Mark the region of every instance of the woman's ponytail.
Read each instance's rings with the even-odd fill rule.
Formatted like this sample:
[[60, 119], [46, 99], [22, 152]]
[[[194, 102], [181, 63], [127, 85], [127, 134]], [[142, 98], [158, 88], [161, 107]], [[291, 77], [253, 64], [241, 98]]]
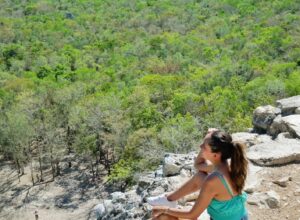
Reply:
[[248, 163], [245, 152], [245, 148], [244, 144], [237, 142], [233, 142], [232, 145], [232, 152], [230, 168], [230, 176], [233, 181], [235, 185], [235, 188], [240, 195], [245, 185], [245, 183], [247, 175], [248, 167]]
[[230, 170], [230, 175], [231, 179], [235, 185], [235, 188], [239, 194], [242, 192], [246, 180], [248, 167], [248, 163], [244, 149], [245, 148], [244, 144], [237, 142], [233, 142], [230, 134], [220, 131], [213, 131], [211, 134], [211, 138], [209, 139], [209, 143], [208, 143], [211, 147], [212, 152], [217, 153], [217, 152], [221, 152], [221, 159], [222, 161], [226, 161], [227, 159], [231, 158]]

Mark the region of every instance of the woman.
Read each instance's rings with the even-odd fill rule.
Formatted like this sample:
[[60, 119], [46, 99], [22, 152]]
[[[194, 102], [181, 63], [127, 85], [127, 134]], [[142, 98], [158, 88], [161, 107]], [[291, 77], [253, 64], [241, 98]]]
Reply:
[[[209, 174], [202, 172], [192, 178], [194, 183], [197, 177], [200, 183], [201, 191], [193, 207], [189, 211], [173, 208], [166, 206], [153, 206], [153, 220], [169, 220], [192, 219], [197, 219], [206, 208], [212, 220], [248, 220], [246, 206], [245, 208], [246, 194], [242, 190], [245, 184], [247, 173], [247, 167], [248, 163], [245, 154], [243, 144], [232, 142], [232, 137], [228, 134], [224, 132], [214, 130], [206, 135], [203, 142], [200, 146], [201, 149], [199, 158], [209, 160], [214, 166], [214, 170]], [[185, 194], [188, 190], [186, 185], [190, 185], [191, 181], [188, 181], [179, 192], [174, 193], [165, 198], [169, 200], [177, 200], [179, 196]], [[189, 191], [195, 191], [195, 186], [194, 188]], [[227, 159], [230, 159], [230, 164], [228, 163]]]

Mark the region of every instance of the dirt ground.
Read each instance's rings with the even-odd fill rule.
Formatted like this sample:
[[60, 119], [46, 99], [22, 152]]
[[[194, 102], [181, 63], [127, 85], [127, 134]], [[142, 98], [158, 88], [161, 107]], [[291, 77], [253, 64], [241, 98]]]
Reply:
[[[54, 182], [51, 182], [32, 187], [29, 168], [25, 170], [26, 174], [22, 176], [19, 183], [16, 170], [12, 169], [12, 164], [1, 161], [0, 164], [0, 220], [35, 220], [35, 211], [38, 210], [39, 220], [84, 219], [88, 219], [91, 209], [100, 202], [103, 196], [101, 185], [89, 185], [81, 180], [86, 179], [85, 173], [80, 171], [79, 169], [64, 173], [63, 177], [59, 178]], [[249, 212], [249, 216], [251, 220], [280, 220], [285, 219], [296, 220], [300, 220], [300, 164], [292, 164], [279, 167], [264, 167], [256, 173], [261, 181], [259, 185], [255, 187], [254, 191], [263, 193], [272, 190], [279, 194], [280, 198], [280, 203], [279, 208], [271, 209], [266, 206], [260, 205], [251, 205], [247, 204]], [[291, 177], [291, 181], [288, 182], [287, 187], [283, 187], [273, 183], [274, 180], [278, 180], [284, 177]]]
[[[280, 203], [279, 208], [273, 209], [266, 207], [260, 207], [257, 205], [249, 205], [248, 203], [249, 216], [251, 220], [280, 220], [285, 219], [296, 220], [300, 220], [300, 164], [292, 164], [279, 167], [265, 167], [257, 173], [262, 180], [258, 187], [254, 190], [257, 192], [266, 192], [272, 190], [279, 194], [280, 198]], [[273, 183], [274, 180], [278, 180], [285, 177], [291, 177], [291, 181], [288, 182], [287, 187], [283, 187]]]
[[38, 211], [38, 220], [71, 220], [88, 219], [91, 211], [94, 206], [100, 203], [102, 197], [101, 192], [103, 191], [100, 184], [91, 184], [87, 181], [88, 177], [86, 170], [75, 167], [69, 170], [65, 169], [63, 176], [56, 178], [55, 182], [51, 181], [51, 174], [46, 175], [45, 182], [34, 186], [32, 186], [29, 167], [25, 168], [25, 174], [21, 177], [19, 183], [18, 174], [11, 163], [0, 160], [0, 220], [36, 220], [35, 211]]

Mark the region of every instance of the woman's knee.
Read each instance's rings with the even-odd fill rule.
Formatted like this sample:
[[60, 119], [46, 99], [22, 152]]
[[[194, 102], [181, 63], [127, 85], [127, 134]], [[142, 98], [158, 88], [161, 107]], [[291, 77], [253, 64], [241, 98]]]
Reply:
[[161, 215], [154, 219], [157, 220], [178, 220], [178, 218], [168, 215], [163, 214]]

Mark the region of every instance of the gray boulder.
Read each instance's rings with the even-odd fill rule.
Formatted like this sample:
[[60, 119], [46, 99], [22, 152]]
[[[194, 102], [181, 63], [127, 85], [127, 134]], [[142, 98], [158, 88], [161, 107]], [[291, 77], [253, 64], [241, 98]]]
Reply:
[[104, 204], [101, 203], [101, 204], [96, 205], [93, 209], [94, 214], [95, 212], [95, 217], [96, 219], [100, 219], [106, 214], [106, 210]]
[[293, 179], [291, 177], [287, 176], [285, 177], [284, 177], [278, 180], [274, 180], [273, 183], [278, 185], [282, 187], [287, 187], [288, 186], [288, 182], [289, 182]]
[[196, 153], [193, 152], [189, 154], [166, 154], [163, 163], [163, 176], [167, 177], [180, 174], [181, 169], [186, 168], [191, 168], [194, 162], [194, 157], [196, 157]]
[[249, 163], [249, 168], [247, 177], [244, 190], [245, 191], [248, 193], [252, 193], [255, 192], [256, 189], [259, 184], [260, 184], [261, 180], [262, 179], [258, 178], [258, 175], [256, 174], [262, 170], [262, 167], [253, 165], [252, 163]]
[[264, 134], [272, 123], [274, 118], [281, 113], [281, 110], [270, 105], [266, 105], [268, 106], [261, 106], [255, 109], [253, 115], [253, 121], [254, 129], [259, 132]]
[[248, 148], [249, 147], [252, 146], [256, 144], [257, 144], [257, 139], [259, 135], [254, 133], [243, 132], [239, 132], [237, 133], [233, 133], [232, 135], [233, 141], [241, 142], [246, 144]]
[[138, 183], [137, 192], [140, 193], [142, 192], [152, 185], [154, 181], [152, 178], [140, 178], [138, 181]]
[[176, 175], [180, 173], [180, 170], [182, 166], [182, 164], [175, 155], [171, 154], [173, 155], [166, 155], [164, 159], [163, 170], [163, 171], [164, 176], [169, 176]]
[[289, 132], [290, 136], [296, 138], [300, 138], [300, 115], [290, 115], [284, 117], [278, 116], [276, 117], [271, 125], [268, 129], [268, 133], [273, 136], [277, 136], [280, 133], [285, 132]]
[[124, 193], [120, 192], [114, 192], [111, 194], [112, 200], [112, 202], [115, 203], [124, 203], [126, 200], [126, 195]]
[[251, 205], [255, 205], [259, 207], [260, 208], [268, 208], [266, 207], [273, 209], [279, 208], [280, 204], [280, 196], [274, 191], [269, 191], [265, 193], [255, 193], [249, 196], [247, 203]]
[[267, 196], [265, 200], [267, 205], [268, 205], [268, 207], [272, 209], [279, 208], [280, 204], [280, 196], [274, 191], [268, 191], [266, 194]]
[[279, 100], [276, 101], [276, 106], [281, 109], [282, 113], [283, 116], [290, 115], [290, 114], [294, 114], [296, 109], [299, 107], [300, 107], [300, 95], [296, 96], [295, 96]]
[[262, 166], [279, 165], [286, 164], [292, 162], [299, 162], [300, 160], [300, 141], [297, 139], [282, 139], [279, 141], [273, 141], [268, 143], [264, 143], [255, 145], [248, 149], [247, 156], [249, 160], [257, 164]]
[[271, 137], [268, 135], [264, 134], [260, 135], [256, 133], [239, 132], [237, 133], [233, 133], [232, 135], [233, 141], [241, 142], [246, 144], [247, 147], [250, 147], [257, 144], [263, 143], [267, 143], [272, 141], [272, 137]]

